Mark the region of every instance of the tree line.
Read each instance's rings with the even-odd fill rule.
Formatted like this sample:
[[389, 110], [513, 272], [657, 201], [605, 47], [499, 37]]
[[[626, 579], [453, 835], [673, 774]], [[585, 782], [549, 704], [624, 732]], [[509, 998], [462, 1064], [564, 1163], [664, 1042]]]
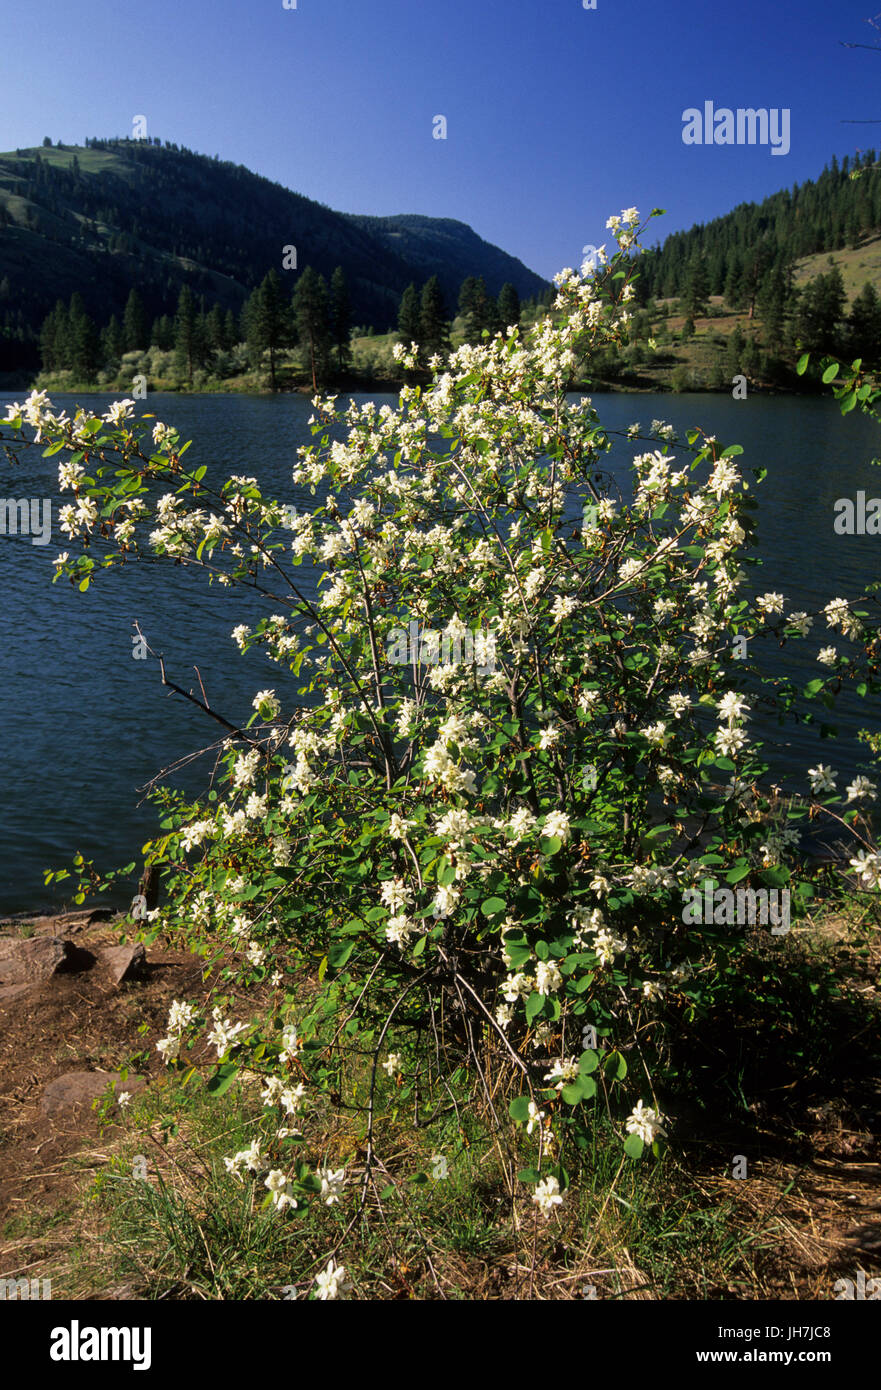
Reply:
[[[75, 291], [67, 303], [59, 299], [42, 324], [39, 337], [43, 369], [48, 372], [70, 372], [81, 381], [94, 381], [100, 369], [117, 368], [124, 354], [154, 347], [173, 354], [190, 387], [198, 369], [212, 369], [219, 375], [229, 374], [226, 358], [238, 344], [245, 344], [254, 370], [267, 366], [270, 389], [277, 389], [280, 355], [292, 349], [300, 349], [314, 390], [335, 376], [344, 375], [351, 367], [352, 310], [346, 276], [341, 265], [334, 270], [329, 285], [323, 276], [307, 265], [289, 296], [279, 273], [272, 268], [247, 299], [240, 314], [216, 304], [209, 309], [204, 296], [197, 298], [187, 285], [181, 289], [174, 315], [163, 314], [150, 320], [138, 290], [130, 290], [121, 322], [115, 314], [101, 327], [87, 312], [81, 294]], [[403, 291], [398, 312], [398, 332], [402, 341], [419, 343], [419, 364], [425, 368], [434, 354], [449, 351], [452, 325], [438, 277], [433, 274], [419, 290], [414, 282]], [[492, 332], [520, 322], [521, 306], [515, 286], [505, 283], [497, 299], [488, 294], [483, 277], [468, 276], [462, 285], [457, 306], [463, 318], [465, 342], [478, 342], [485, 331]]]
[[74, 291], [68, 304], [59, 299], [40, 329], [40, 349], [44, 371], [69, 371], [83, 381], [94, 381], [100, 368], [117, 366], [125, 353], [153, 348], [173, 352], [190, 386], [196, 370], [210, 367], [222, 375], [227, 369], [223, 357], [240, 343], [246, 344], [253, 367], [260, 368], [268, 356], [269, 385], [276, 390], [279, 353], [298, 346], [306, 353], [314, 388], [334, 371], [345, 372], [350, 358], [350, 309], [348, 288], [342, 266], [335, 269], [329, 287], [323, 276], [307, 265], [289, 297], [277, 270], [271, 269], [249, 296], [239, 315], [216, 304], [209, 309], [203, 295], [198, 301], [188, 285], [181, 288], [175, 313], [154, 318], [149, 325], [142, 298], [134, 287], [129, 293], [121, 323], [114, 314], [101, 329], [86, 311], [81, 294]]

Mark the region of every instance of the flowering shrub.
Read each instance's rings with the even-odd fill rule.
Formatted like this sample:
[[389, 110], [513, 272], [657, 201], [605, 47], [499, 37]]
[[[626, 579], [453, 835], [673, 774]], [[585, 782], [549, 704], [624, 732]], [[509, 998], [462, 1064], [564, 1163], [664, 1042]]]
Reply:
[[[817, 658], [824, 673], [801, 693], [784, 679], [765, 680], [751, 653], [759, 638], [809, 640], [820, 616], [788, 611], [782, 594], [742, 597], [755, 503], [737, 461], [742, 450], [695, 431], [679, 444], [660, 421], [633, 462], [633, 499], [616, 496], [600, 464], [611, 443], [591, 403], [565, 390], [578, 361], [619, 341], [638, 268], [638, 214], [632, 208], [609, 223], [620, 245], [613, 258], [558, 275], [555, 309], [523, 339], [517, 329], [435, 361], [432, 388], [404, 387], [398, 408], [315, 399], [314, 444], [302, 447], [292, 477], [316, 496], [314, 512], [294, 517], [250, 476], [234, 476], [214, 492], [202, 466], [188, 473], [176, 430], [134, 418], [132, 401], [117, 402], [105, 415], [56, 416], [43, 395], [10, 409], [9, 429], [33, 426], [73, 497], [60, 516], [72, 548], [55, 561], [56, 573], [86, 589], [102, 569], [146, 555], [203, 569], [211, 580], [261, 594], [267, 616], [231, 633], [241, 652], [260, 647], [279, 665], [277, 687], [257, 692], [246, 728], [227, 723], [223, 790], [195, 803], [166, 791], [166, 817], [148, 858], [164, 870], [164, 905], [150, 915], [149, 932], [180, 933], [191, 947], [225, 963], [226, 992], [207, 1019], [181, 1000], [158, 1047], [167, 1066], [185, 1069], [201, 1036], [216, 1054], [208, 1087], [221, 1094], [237, 1075], [257, 1076], [276, 1127], [267, 1152], [258, 1143], [226, 1160], [231, 1180], [258, 1182], [279, 1214], [341, 1200], [347, 1174], [304, 1161], [303, 1118], [319, 1093], [341, 1090], [347, 1047], [367, 1052], [367, 1170], [373, 1161], [373, 1122], [380, 1069], [409, 1095], [419, 1034], [435, 1038], [418, 1063], [422, 1091], [466, 1059], [480, 1075], [508, 1068], [510, 1117], [522, 1130], [537, 1214], [559, 1209], [594, 1104], [602, 1105], [629, 1157], [659, 1148], [674, 1121], [663, 1095], [671, 1038], [729, 996], [752, 934], [725, 923], [685, 921], [683, 898], [703, 883], [790, 887], [796, 917], [813, 891], [799, 864], [799, 822], [834, 802], [831, 768], [812, 768], [801, 801], [771, 790], [749, 720], [758, 710], [804, 718], [803, 701], [829, 702], [845, 680], [875, 693], [876, 633], [845, 598], [831, 599], [822, 616], [851, 652], [824, 645]], [[389, 660], [390, 635], [414, 622], [453, 637], [477, 633], [473, 662]], [[232, 1023], [253, 984], [268, 981], [276, 993], [270, 1015]], [[841, 812], [852, 823], [876, 788], [858, 777]], [[305, 964], [321, 987], [307, 1005], [297, 1000], [293, 980]], [[332, 1261], [319, 1279], [318, 1297], [333, 1298], [347, 1285]], [[297, 580], [304, 561], [322, 571], [316, 601]]]

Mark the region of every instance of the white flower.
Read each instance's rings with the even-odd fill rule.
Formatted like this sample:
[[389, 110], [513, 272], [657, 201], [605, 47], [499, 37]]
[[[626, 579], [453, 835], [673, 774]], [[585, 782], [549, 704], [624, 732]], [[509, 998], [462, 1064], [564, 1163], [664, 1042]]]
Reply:
[[835, 646], [828, 646], [821, 649], [818, 654], [817, 659], [819, 663], [829, 666], [834, 665], [838, 658], [837, 650]]
[[602, 929], [596, 932], [593, 944], [593, 948], [601, 965], [612, 964], [616, 955], [627, 949], [627, 942], [606, 929]]
[[179, 1054], [181, 1043], [181, 1039], [178, 1035], [173, 1035], [159, 1040], [156, 1045], [166, 1065], [177, 1058]]
[[551, 961], [539, 961], [536, 968], [535, 987], [538, 993], [546, 996], [558, 991], [563, 983], [563, 977], [557, 966]]
[[289, 1024], [283, 1029], [281, 1041], [282, 1049], [279, 1055], [279, 1061], [283, 1064], [288, 1061], [294, 1060], [299, 1054], [299, 1047], [297, 1031], [294, 1025]]
[[438, 885], [432, 904], [432, 911], [434, 916], [441, 919], [448, 917], [455, 909], [460, 899], [460, 890], [453, 885]]
[[755, 598], [756, 607], [762, 612], [767, 613], [782, 613], [784, 604], [784, 596], [776, 592], [770, 592]]
[[729, 729], [721, 728], [716, 731], [714, 739], [718, 750], [725, 758], [735, 754], [747, 744], [747, 737], [741, 729], [737, 728]]
[[393, 912], [412, 903], [412, 891], [408, 889], [403, 879], [397, 877], [391, 880], [386, 880], [380, 883], [380, 897], [383, 904]]
[[809, 769], [807, 774], [811, 784], [811, 789], [813, 793], [835, 790], [837, 773], [829, 766], [818, 764], [815, 768]]
[[560, 838], [564, 843], [568, 841], [571, 835], [571, 830], [569, 816], [563, 812], [552, 812], [546, 816], [543, 833], [546, 838]]
[[551, 616], [555, 625], [560, 623], [574, 611], [577, 607], [577, 601], [572, 597], [561, 595], [556, 595], [551, 607]]
[[873, 800], [878, 786], [863, 776], [857, 776], [852, 783], [847, 786], [847, 803], [865, 797]]
[[875, 889], [881, 886], [881, 854], [860, 851], [857, 856], [849, 861], [849, 866], [857, 875], [863, 887], [867, 889]]
[[388, 1076], [391, 1077], [401, 1070], [402, 1060], [400, 1053], [390, 1053], [387, 1059], [382, 1065]]
[[392, 813], [390, 819], [387, 833], [391, 839], [397, 840], [401, 840], [405, 839], [408, 831], [413, 826], [413, 822], [403, 818], [397, 813]]
[[827, 626], [834, 628], [835, 627], [841, 625], [843, 630], [845, 622], [849, 615], [849, 606], [846, 600], [840, 598], [836, 598], [828, 603], [823, 610], [827, 620]]
[[298, 1204], [292, 1195], [293, 1191], [290, 1181], [285, 1173], [280, 1170], [271, 1170], [267, 1176], [264, 1183], [271, 1193], [273, 1206], [280, 1211], [284, 1210], [287, 1205], [297, 1209]]
[[248, 1149], [240, 1151], [231, 1158], [224, 1158], [224, 1163], [228, 1172], [240, 1177], [240, 1171], [243, 1166], [256, 1173], [261, 1166], [260, 1141], [255, 1139]]
[[807, 636], [814, 623], [813, 617], [803, 611], [790, 613], [788, 620], [789, 624], [796, 628], [800, 636]]
[[338, 1192], [344, 1186], [345, 1178], [345, 1167], [335, 1170], [320, 1167], [316, 1169], [316, 1175], [321, 1179], [321, 1199], [329, 1206], [339, 1201]]
[[572, 1082], [577, 1078], [579, 1071], [579, 1063], [577, 1059], [569, 1059], [559, 1058], [554, 1063], [550, 1072], [546, 1073], [544, 1080], [554, 1083], [556, 1091], [562, 1091], [564, 1085]]
[[299, 1109], [305, 1093], [305, 1086], [299, 1082], [296, 1086], [283, 1088], [278, 1095], [278, 1102], [288, 1115], [296, 1114]]
[[749, 701], [734, 691], [727, 691], [718, 702], [719, 718], [731, 721], [742, 716], [749, 711], [750, 705]]
[[117, 1093], [116, 1100], [120, 1108], [125, 1108], [130, 1104], [132, 1097], [132, 1093], [125, 1091]]
[[551, 725], [542, 731], [539, 738], [539, 748], [543, 751], [548, 751], [558, 744], [562, 736], [562, 732], [559, 727], [555, 725]]
[[275, 691], [270, 688], [257, 693], [252, 702], [253, 708], [267, 721], [274, 719], [279, 715], [281, 707], [280, 702], [276, 696]]
[[550, 1218], [554, 1207], [562, 1204], [563, 1198], [560, 1192], [559, 1183], [555, 1177], [549, 1176], [537, 1185], [532, 1201], [538, 1206], [541, 1213], [546, 1219]]
[[531, 1135], [536, 1126], [540, 1127], [542, 1122], [545, 1117], [545, 1113], [538, 1108], [534, 1101], [530, 1101], [528, 1105], [528, 1119], [526, 1128], [527, 1134]]
[[317, 1287], [316, 1295], [318, 1299], [323, 1301], [340, 1299], [351, 1287], [344, 1265], [336, 1266], [335, 1261], [330, 1259], [324, 1271], [316, 1276], [315, 1283]]
[[515, 840], [522, 840], [535, 826], [535, 817], [528, 809], [522, 808], [513, 814], [506, 825], [506, 830]]
[[660, 1121], [663, 1117], [657, 1111], [650, 1107], [645, 1107], [641, 1099], [625, 1123], [625, 1127], [628, 1133], [637, 1134], [647, 1146], [652, 1144], [657, 1134], [666, 1135], [666, 1131], [661, 1126]]
[[170, 1008], [168, 1018], [168, 1026], [171, 1033], [179, 1033], [191, 1023], [195, 1017], [197, 1012], [196, 1006], [188, 1002], [174, 1000]]
[[385, 934], [387, 941], [401, 947], [406, 946], [410, 936], [415, 929], [414, 923], [405, 915], [390, 917], [386, 925]]
[[212, 1029], [207, 1035], [207, 1041], [216, 1046], [218, 1058], [222, 1056], [231, 1046], [238, 1046], [236, 1040], [239, 1034], [246, 1031], [247, 1025], [243, 1023], [232, 1024], [229, 1020], [221, 1020], [218, 1009], [213, 1013], [214, 1025]]
[[513, 975], [509, 975], [505, 981], [499, 986], [507, 1003], [514, 1004], [518, 999], [528, 997], [533, 991], [534, 979], [521, 971]]

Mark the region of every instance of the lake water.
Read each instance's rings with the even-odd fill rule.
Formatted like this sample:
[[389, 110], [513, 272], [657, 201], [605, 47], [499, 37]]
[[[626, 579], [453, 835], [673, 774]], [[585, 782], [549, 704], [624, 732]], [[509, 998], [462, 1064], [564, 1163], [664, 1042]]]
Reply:
[[[155, 661], [132, 660], [132, 622], [137, 619], [152, 649], [164, 653], [169, 680], [198, 689], [192, 667], [199, 667], [211, 704], [233, 722], [247, 720], [254, 691], [267, 685], [285, 691], [280, 669], [254, 651], [243, 659], [228, 635], [238, 622], [253, 623], [264, 610], [248, 595], [208, 585], [197, 571], [135, 564], [99, 577], [85, 595], [63, 581], [52, 585], [52, 561], [68, 544], [57, 526], [57, 475], [58, 458], [43, 460], [35, 449], [21, 468], [0, 463], [0, 496], [53, 498], [53, 542], [42, 548], [24, 537], [0, 537], [0, 669], [3, 697], [3, 760], [0, 784], [0, 913], [36, 909], [54, 900], [43, 884], [43, 869], [67, 867], [77, 849], [103, 869], [140, 859], [141, 845], [156, 832], [157, 815], [139, 791], [164, 768], [218, 736], [197, 709], [162, 689]], [[769, 475], [759, 489], [759, 552], [764, 560], [757, 591], [780, 590], [792, 609], [816, 610], [836, 595], [855, 599], [878, 574], [881, 537], [834, 535], [833, 502], [860, 489], [881, 496], [881, 475], [870, 462], [881, 449], [881, 430], [855, 412], [844, 419], [830, 399], [665, 395], [598, 395], [594, 398], [602, 423], [611, 431], [661, 418], [681, 433], [698, 424], [725, 443], [743, 444], [742, 468], [766, 466]], [[265, 493], [308, 510], [315, 499], [289, 481], [298, 444], [310, 442], [311, 405], [305, 396], [251, 397], [231, 394], [202, 396], [154, 395], [140, 408], [175, 426], [193, 442], [186, 463], [208, 465], [209, 480], [239, 473], [256, 475]], [[798, 788], [805, 791], [804, 769], [820, 757], [849, 775], [866, 767], [853, 733], [860, 726], [878, 727], [877, 708], [852, 697], [836, 718], [842, 743], [818, 745], [810, 730], [754, 729], [769, 736], [768, 756], [782, 779], [798, 775]], [[820, 619], [807, 641], [790, 643], [777, 659], [806, 680], [825, 671], [814, 661], [818, 647], [837, 640]], [[624, 481], [632, 454], [648, 447], [620, 440], [606, 466]], [[214, 761], [210, 754], [176, 779], [193, 792], [205, 783]], [[90, 396], [82, 403], [101, 411], [113, 396]], [[76, 398], [58, 395], [53, 401], [73, 414]], [[14, 395], [0, 395], [1, 417]], [[372, 395], [378, 405], [397, 396]]]

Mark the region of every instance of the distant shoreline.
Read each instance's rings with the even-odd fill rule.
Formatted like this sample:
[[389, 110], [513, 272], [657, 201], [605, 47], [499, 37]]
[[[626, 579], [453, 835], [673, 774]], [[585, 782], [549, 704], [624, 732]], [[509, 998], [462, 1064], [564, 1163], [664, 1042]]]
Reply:
[[[63, 383], [56, 378], [45, 380], [38, 373], [0, 373], [0, 394], [44, 390], [50, 395], [97, 395], [123, 398], [132, 387], [110, 383], [102, 385], [81, 382]], [[148, 397], [156, 395], [202, 396], [236, 394], [266, 397], [297, 394], [311, 397], [314, 393], [311, 383], [286, 384], [273, 391], [268, 387], [230, 381], [193, 388], [166, 383], [148, 386]], [[599, 380], [594, 382], [576, 382], [566, 389], [571, 393], [650, 395], [700, 394], [710, 396], [725, 396], [731, 393], [730, 385], [719, 386], [695, 385], [678, 392], [662, 381], [630, 382]], [[321, 396], [347, 394], [396, 394], [408, 383], [401, 379], [350, 377], [320, 385], [318, 391]], [[817, 394], [806, 380], [798, 388], [750, 382], [750, 394], [793, 397]], [[431, 386], [431, 377], [418, 383], [424, 388]]]

